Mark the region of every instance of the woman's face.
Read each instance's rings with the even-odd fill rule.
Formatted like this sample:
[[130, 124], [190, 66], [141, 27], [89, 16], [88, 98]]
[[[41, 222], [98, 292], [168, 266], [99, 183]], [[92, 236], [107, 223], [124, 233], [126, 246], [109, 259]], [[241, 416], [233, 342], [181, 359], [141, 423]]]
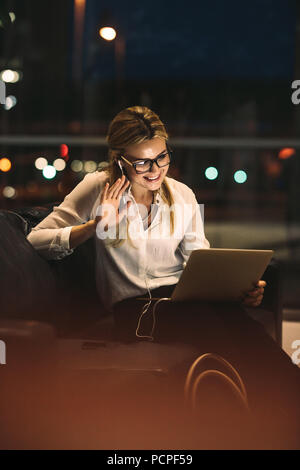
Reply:
[[[169, 168], [169, 165], [159, 168], [155, 162], [152, 166], [152, 169], [142, 174], [137, 174], [135, 170], [132, 166], [121, 159], [121, 163], [126, 170], [128, 178], [133, 186], [146, 189], [145, 190], [155, 191], [159, 189]], [[152, 139], [141, 143], [128, 146], [123, 154], [124, 157], [131, 162], [135, 162], [139, 160], [150, 159], [152, 160], [167, 150], [166, 141], [158, 137]]]

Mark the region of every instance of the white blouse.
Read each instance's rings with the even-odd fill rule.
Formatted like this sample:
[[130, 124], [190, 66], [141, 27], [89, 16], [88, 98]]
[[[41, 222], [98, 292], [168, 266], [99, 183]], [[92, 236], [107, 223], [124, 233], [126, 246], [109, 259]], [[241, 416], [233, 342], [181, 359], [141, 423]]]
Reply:
[[[97, 290], [104, 305], [108, 311], [112, 312], [114, 304], [126, 298], [143, 295], [150, 289], [154, 289], [166, 285], [172, 285], [177, 283], [192, 250], [202, 248], [209, 248], [210, 244], [205, 237], [201, 212], [193, 191], [186, 185], [170, 177], [165, 177], [171, 190], [174, 201], [174, 208], [175, 226], [174, 233], [170, 234], [168, 219], [163, 216], [164, 210], [168, 207], [163, 200], [159, 191], [152, 207], [152, 218], [149, 226], [143, 223], [140, 211], [131, 191], [131, 185], [125, 190], [121, 199], [120, 210], [128, 200], [132, 201], [128, 214], [131, 240], [125, 239], [123, 243], [116, 247], [109, 246], [97, 228], [94, 238], [96, 257], [96, 278]], [[28, 234], [27, 238], [41, 256], [47, 259], [61, 259], [73, 252], [69, 245], [70, 232], [73, 226], [82, 224], [95, 218], [100, 202], [100, 195], [105, 183], [108, 179], [106, 171], [96, 172], [86, 174], [82, 181], [67, 195], [59, 206], [54, 207], [52, 212], [44, 219]], [[127, 222], [125, 216], [120, 225], [120, 233], [122, 233], [122, 224]]]

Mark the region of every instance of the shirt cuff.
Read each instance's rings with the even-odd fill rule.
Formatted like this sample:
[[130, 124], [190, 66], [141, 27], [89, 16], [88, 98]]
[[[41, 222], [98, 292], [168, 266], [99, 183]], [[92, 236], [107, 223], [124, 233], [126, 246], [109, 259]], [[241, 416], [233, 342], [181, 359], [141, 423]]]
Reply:
[[70, 250], [69, 240], [70, 238], [70, 233], [72, 229], [72, 226], [67, 226], [69, 227], [64, 227], [61, 232], [60, 242], [60, 246], [65, 249]]

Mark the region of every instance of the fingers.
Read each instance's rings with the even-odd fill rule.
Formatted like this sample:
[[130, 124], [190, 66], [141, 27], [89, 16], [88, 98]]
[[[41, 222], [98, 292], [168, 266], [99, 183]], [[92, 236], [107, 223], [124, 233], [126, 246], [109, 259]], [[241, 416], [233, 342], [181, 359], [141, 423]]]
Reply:
[[258, 305], [262, 302], [263, 296], [263, 294], [260, 294], [254, 297], [252, 296], [246, 296], [243, 300], [243, 304], [250, 306], [254, 306]]
[[100, 197], [100, 203], [104, 202], [102, 201], [105, 200], [107, 197], [107, 193], [109, 184], [108, 181], [105, 185]]
[[255, 283], [254, 286], [255, 288], [259, 287], [264, 288], [266, 286], [266, 282], [263, 280], [259, 280], [256, 285]]
[[124, 181], [122, 186], [121, 186], [117, 197], [120, 197], [125, 190], [129, 185], [130, 183], [128, 179], [126, 179], [125, 175], [124, 177]]
[[129, 180], [126, 181], [126, 179], [124, 175], [120, 178], [113, 184], [108, 192], [108, 196], [111, 198], [115, 199], [119, 198], [123, 191], [127, 188], [129, 184]]
[[[118, 210], [119, 200], [120, 197], [130, 183], [130, 181], [123, 174], [122, 178], [117, 179], [110, 188], [108, 181], [105, 185], [102, 191], [100, 198], [100, 205], [102, 206], [107, 204], [112, 206], [114, 213], [115, 221], [117, 224], [120, 219]], [[95, 219], [97, 223], [107, 219], [110, 215], [110, 211], [104, 211], [100, 216], [96, 216]], [[124, 212], [122, 211], [121, 217], [122, 219], [126, 212], [126, 207]], [[127, 210], [131, 203], [131, 202], [130, 200], [127, 204]]]
[[258, 296], [255, 300], [254, 298], [253, 301], [252, 306], [256, 307], [256, 306], [260, 305], [263, 299], [263, 295]]
[[122, 178], [117, 179], [110, 187], [108, 181], [105, 185], [100, 198], [100, 202], [103, 203], [103, 201], [108, 199], [109, 198], [113, 198], [117, 199], [119, 197], [119, 193], [120, 189], [121, 191], [120, 195], [128, 186], [129, 182], [129, 180], [125, 181], [125, 175], [123, 175]]
[[244, 292], [242, 297], [245, 298], [249, 297], [251, 298], [255, 298], [259, 295], [263, 295], [264, 293], [264, 288], [256, 288], [256, 289], [246, 292]]
[[120, 188], [122, 183], [123, 183], [123, 176], [122, 178], [118, 178], [115, 182], [111, 187], [108, 193], [109, 197], [113, 199], [116, 199]]
[[257, 288], [253, 290], [246, 293], [247, 296], [254, 297], [258, 297], [256, 296], [263, 294], [264, 292], [264, 288], [262, 287], [258, 287], [260, 288]]
[[263, 280], [259, 280], [258, 282], [254, 284], [255, 288], [250, 291], [247, 292], [242, 302], [244, 306], [256, 307], [262, 303], [264, 292], [264, 287], [266, 286], [266, 282]]
[[249, 297], [243, 300], [242, 304], [245, 306], [252, 307], [256, 307], [260, 305], [262, 301], [263, 297], [263, 295], [261, 295], [256, 298], [249, 298]]
[[253, 297], [258, 297], [256, 296], [260, 295], [264, 293], [264, 287], [266, 286], [266, 282], [264, 280], [260, 280], [256, 283], [254, 283], [254, 289], [251, 290], [245, 293], [245, 295]]

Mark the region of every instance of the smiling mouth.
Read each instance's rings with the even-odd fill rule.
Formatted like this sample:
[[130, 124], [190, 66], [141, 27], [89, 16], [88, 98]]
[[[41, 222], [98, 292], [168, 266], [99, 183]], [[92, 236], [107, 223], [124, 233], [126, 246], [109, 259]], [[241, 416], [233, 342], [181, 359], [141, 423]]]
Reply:
[[159, 180], [161, 175], [160, 174], [155, 177], [150, 177], [152, 178], [148, 177], [143, 177], [148, 181], [154, 182]]

